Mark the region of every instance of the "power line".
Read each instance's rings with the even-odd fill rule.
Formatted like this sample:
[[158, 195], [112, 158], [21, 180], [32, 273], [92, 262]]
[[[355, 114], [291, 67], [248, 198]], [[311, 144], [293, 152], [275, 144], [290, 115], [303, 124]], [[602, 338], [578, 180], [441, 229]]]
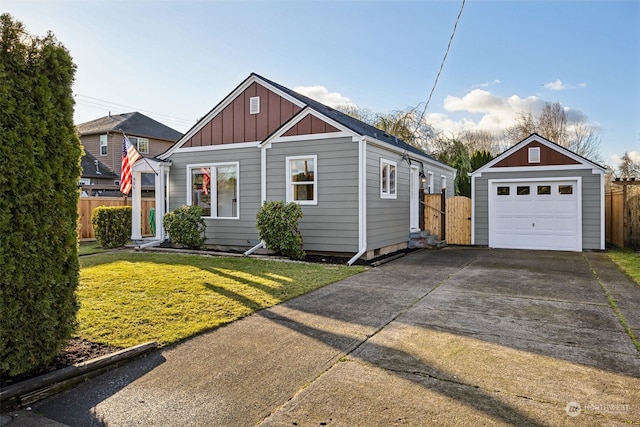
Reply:
[[125, 110], [142, 112], [153, 116], [161, 120], [165, 120], [180, 124], [191, 126], [195, 123], [195, 120], [185, 119], [161, 113], [154, 112], [123, 104], [116, 103], [111, 101], [80, 94], [76, 94], [76, 103], [82, 105], [93, 108], [113, 110]]
[[419, 119], [417, 123], [419, 124], [423, 119], [427, 109], [431, 100], [436, 87], [440, 76], [443, 69], [444, 64], [447, 58], [453, 39], [457, 29], [458, 23], [465, 5], [466, 0], [462, 0], [462, 3], [459, 12], [455, 21], [453, 29], [443, 58], [441, 63], [432, 88], [429, 95]]

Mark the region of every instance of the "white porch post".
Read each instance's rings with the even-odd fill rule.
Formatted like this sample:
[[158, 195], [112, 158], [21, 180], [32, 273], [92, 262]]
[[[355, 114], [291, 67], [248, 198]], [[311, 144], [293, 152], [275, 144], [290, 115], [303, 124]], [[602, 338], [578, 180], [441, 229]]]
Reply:
[[168, 169], [166, 166], [161, 164], [158, 169], [155, 181], [155, 213], [156, 231], [155, 240], [165, 240], [165, 231], [163, 227], [163, 218], [165, 213], [165, 197], [166, 175], [168, 173]]
[[141, 229], [141, 172], [134, 170], [132, 173], [132, 192], [131, 196], [132, 200], [132, 218], [131, 241], [138, 241], [142, 240]]

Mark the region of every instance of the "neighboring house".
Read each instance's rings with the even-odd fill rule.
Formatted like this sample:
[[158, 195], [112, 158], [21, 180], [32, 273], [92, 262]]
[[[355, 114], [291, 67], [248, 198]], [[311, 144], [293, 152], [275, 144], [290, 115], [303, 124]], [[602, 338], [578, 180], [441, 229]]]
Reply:
[[79, 182], [83, 196], [111, 195], [120, 195], [118, 190], [114, 189], [114, 182], [121, 178], [114, 173], [90, 153], [85, 151], [81, 159], [82, 174]]
[[[144, 157], [153, 157], [168, 150], [183, 134], [161, 123], [138, 112], [110, 115], [77, 125], [79, 136], [86, 153], [91, 155], [117, 176], [111, 183], [111, 187], [105, 187], [105, 183], [100, 182], [100, 190], [112, 193], [118, 191], [120, 177], [122, 153], [123, 131]], [[143, 190], [147, 192], [154, 192], [154, 181], [153, 177], [143, 175]]]
[[[169, 211], [183, 205], [199, 204], [205, 208], [206, 244], [214, 248], [246, 250], [260, 244], [255, 217], [264, 201], [282, 200], [301, 204], [304, 215], [299, 224], [306, 252], [349, 254], [353, 263], [359, 256], [368, 259], [407, 247], [410, 231], [420, 230], [420, 189], [423, 176], [432, 191], [445, 186], [449, 195], [453, 194], [455, 170], [391, 135], [255, 74], [251, 75], [206, 115], [169, 150], [157, 157], [154, 168], [163, 169], [156, 184], [157, 193], [166, 186]], [[134, 173], [147, 172], [146, 166], [140, 160], [134, 167]]]
[[500, 248], [580, 251], [585, 250], [601, 250], [605, 249], [604, 194], [605, 168], [579, 155], [536, 134], [532, 134], [471, 174], [472, 192], [472, 244]]

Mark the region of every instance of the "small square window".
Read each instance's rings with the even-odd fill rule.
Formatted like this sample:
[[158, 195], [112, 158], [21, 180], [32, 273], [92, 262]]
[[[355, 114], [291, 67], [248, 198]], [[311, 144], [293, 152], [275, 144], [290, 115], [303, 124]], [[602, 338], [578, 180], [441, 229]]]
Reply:
[[551, 187], [547, 185], [543, 185], [545, 186], [537, 186], [537, 194], [540, 195], [550, 195], [551, 193]]
[[500, 186], [498, 187], [497, 188], [497, 195], [501, 196], [504, 195], [509, 195], [510, 193], [510, 187], [508, 186]]
[[565, 195], [569, 195], [573, 194], [573, 185], [559, 185], [558, 190], [559, 194]]
[[517, 195], [529, 195], [530, 193], [530, 187], [528, 186], [518, 186], [517, 189]]

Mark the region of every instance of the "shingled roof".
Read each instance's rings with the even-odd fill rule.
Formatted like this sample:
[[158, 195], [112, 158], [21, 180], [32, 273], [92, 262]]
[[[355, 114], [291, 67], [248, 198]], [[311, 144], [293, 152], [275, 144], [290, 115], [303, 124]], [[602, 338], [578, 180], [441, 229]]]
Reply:
[[[111, 171], [103, 164], [99, 161], [89, 152], [85, 151], [81, 159], [82, 177], [87, 178], [99, 178], [116, 179], [120, 177]], [[96, 163], [97, 161], [97, 169], [96, 167]]]
[[78, 132], [81, 136], [85, 135], [98, 134], [109, 132], [118, 132], [122, 131], [135, 136], [165, 140], [173, 142], [177, 141], [183, 134], [157, 121], [138, 112], [132, 112], [107, 116], [77, 125]]
[[421, 150], [391, 135], [386, 132], [357, 119], [332, 108], [261, 76], [253, 72], [252, 75], [266, 82], [302, 102], [313, 109], [332, 119], [355, 132], [361, 135], [368, 136], [395, 146], [405, 151], [411, 152], [431, 159], [439, 163], [439, 161]]

